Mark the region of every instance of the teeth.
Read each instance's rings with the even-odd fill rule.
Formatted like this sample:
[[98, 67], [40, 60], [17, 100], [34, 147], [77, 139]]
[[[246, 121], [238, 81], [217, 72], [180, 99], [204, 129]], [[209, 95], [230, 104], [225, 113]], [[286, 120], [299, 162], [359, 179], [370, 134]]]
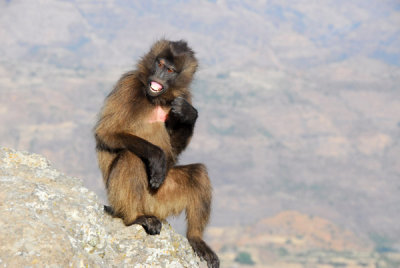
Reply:
[[150, 87], [152, 91], [157, 92], [161, 91], [163, 88], [163, 87], [160, 83], [153, 81], [150, 83]]

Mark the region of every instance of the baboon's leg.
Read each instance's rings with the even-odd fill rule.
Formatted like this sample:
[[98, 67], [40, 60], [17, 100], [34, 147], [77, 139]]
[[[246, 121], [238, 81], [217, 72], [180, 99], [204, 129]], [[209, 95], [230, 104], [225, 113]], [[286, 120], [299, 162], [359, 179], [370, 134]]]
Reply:
[[[135, 158], [126, 160], [129, 163], [124, 163], [125, 159], [121, 157], [120, 162], [110, 174], [109, 187], [109, 200], [115, 214], [122, 215], [125, 225], [138, 224], [142, 225], [148, 234], [159, 234], [161, 227], [161, 221], [172, 215], [177, 215], [186, 209], [187, 227], [187, 237], [189, 242], [196, 253], [203, 259], [207, 261], [209, 267], [219, 267], [219, 261], [217, 256], [202, 239], [203, 233], [210, 216], [212, 190], [205, 166], [201, 164], [195, 164], [183, 166], [177, 166], [170, 169], [165, 180], [159, 189], [155, 193], [148, 188], [145, 169], [143, 165], [139, 169], [135, 162]], [[112, 189], [119, 189], [120, 191], [115, 191]], [[136, 174], [133, 178], [131, 174]]]
[[187, 186], [188, 190], [188, 194], [186, 210], [186, 216], [188, 225], [187, 228], [187, 234], [188, 238], [195, 237], [202, 238], [203, 232], [209, 220], [211, 207], [211, 199], [212, 191], [206, 168], [201, 164], [194, 164], [181, 167], [186, 171], [188, 177]]
[[129, 152], [124, 152], [119, 158], [117, 163], [114, 163], [112, 170], [110, 170], [106, 185], [108, 194], [108, 199], [111, 207], [105, 209], [107, 213], [112, 212], [113, 216], [122, 218], [126, 226], [131, 225], [135, 221], [137, 217], [143, 215], [143, 200], [147, 190], [147, 174], [143, 162], [135, 155]]
[[[159, 212], [167, 211], [171, 214], [177, 214], [184, 208], [186, 209], [187, 227], [187, 237], [194, 251], [203, 259], [207, 261], [209, 267], [219, 267], [219, 261], [217, 256], [203, 240], [202, 238], [204, 230], [209, 220], [211, 207], [211, 199], [212, 191], [206, 168], [201, 164], [193, 164], [184, 166], [176, 166], [170, 170], [166, 179], [156, 195], [157, 200], [162, 210]], [[162, 214], [158, 215], [163, 219], [165, 215]]]

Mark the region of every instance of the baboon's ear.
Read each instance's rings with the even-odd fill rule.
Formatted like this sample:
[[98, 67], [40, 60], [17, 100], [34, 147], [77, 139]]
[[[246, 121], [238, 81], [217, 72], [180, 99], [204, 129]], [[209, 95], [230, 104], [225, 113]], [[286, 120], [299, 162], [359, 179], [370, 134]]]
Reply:
[[170, 49], [174, 56], [181, 56], [181, 55], [189, 53], [189, 54], [193, 55], [194, 53], [188, 46], [186, 41], [182, 40], [178, 41], [174, 41], [170, 42]]

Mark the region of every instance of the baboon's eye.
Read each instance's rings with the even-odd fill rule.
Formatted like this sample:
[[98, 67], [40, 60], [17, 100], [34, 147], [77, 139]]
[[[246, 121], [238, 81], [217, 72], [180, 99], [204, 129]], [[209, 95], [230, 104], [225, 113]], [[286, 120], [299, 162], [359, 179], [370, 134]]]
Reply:
[[163, 63], [160, 61], [159, 63], [158, 61], [158, 66], [161, 67], [163, 67]]
[[175, 71], [173, 69], [169, 68], [168, 69], [168, 73], [173, 73]]

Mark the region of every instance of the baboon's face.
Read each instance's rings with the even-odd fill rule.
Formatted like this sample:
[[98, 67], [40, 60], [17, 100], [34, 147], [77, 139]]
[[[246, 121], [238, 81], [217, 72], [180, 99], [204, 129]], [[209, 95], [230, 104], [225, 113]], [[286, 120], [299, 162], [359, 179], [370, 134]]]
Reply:
[[157, 104], [167, 104], [172, 102], [175, 98], [180, 97], [188, 98], [190, 94], [189, 90], [189, 86], [192, 80], [194, 74], [197, 68], [197, 61], [192, 50], [187, 45], [186, 41], [173, 41], [161, 40], [155, 43], [150, 51], [142, 60], [139, 64], [139, 73], [140, 81], [143, 82], [145, 94], [152, 103]]
[[173, 59], [167, 59], [163, 57], [158, 57], [154, 62], [152, 67], [151, 74], [148, 79], [148, 83], [147, 94], [151, 96], [151, 97], [155, 97], [160, 95], [166, 92], [173, 85], [178, 74], [176, 67], [174, 64]]

